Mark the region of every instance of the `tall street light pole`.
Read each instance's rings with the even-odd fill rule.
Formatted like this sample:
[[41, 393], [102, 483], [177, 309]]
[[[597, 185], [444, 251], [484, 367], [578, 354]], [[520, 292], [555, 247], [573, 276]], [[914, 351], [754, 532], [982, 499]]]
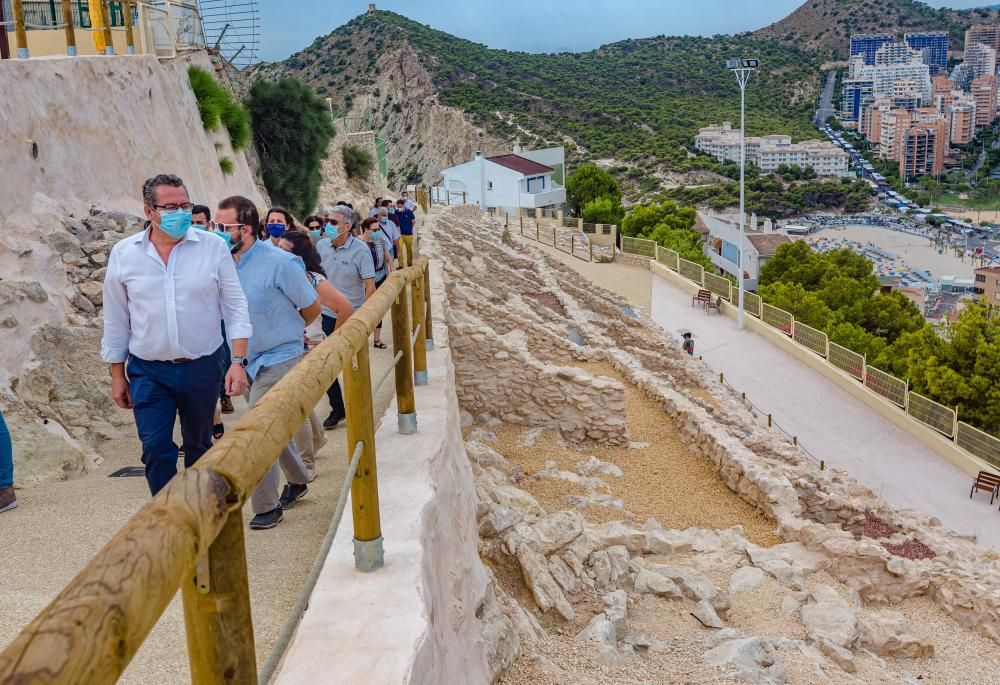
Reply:
[[745, 89], [751, 75], [758, 67], [759, 63], [757, 59], [733, 59], [726, 62], [726, 67], [735, 74], [740, 90], [741, 97], [740, 118], [740, 188], [739, 211], [739, 230], [740, 228], [738, 275], [739, 294], [738, 299], [738, 329], [743, 330], [744, 326], [745, 260], [745, 165], [746, 161], [745, 136]]

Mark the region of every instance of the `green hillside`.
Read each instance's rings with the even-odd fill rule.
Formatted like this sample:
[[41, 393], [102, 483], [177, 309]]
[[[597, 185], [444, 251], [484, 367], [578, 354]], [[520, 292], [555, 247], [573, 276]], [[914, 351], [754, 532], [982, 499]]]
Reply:
[[440, 103], [462, 109], [476, 122], [514, 144], [521, 135], [518, 125], [550, 143], [563, 144], [573, 141], [580, 147], [578, 159], [612, 158], [637, 166], [683, 171], [706, 165], [686, 159], [698, 127], [727, 120], [738, 122], [739, 97], [734, 77], [724, 67], [725, 58], [750, 55], [761, 60], [762, 70], [749, 89], [747, 106], [749, 134], [788, 133], [798, 139], [817, 136], [810, 122], [819, 81], [816, 58], [797, 49], [747, 37], [660, 37], [626, 40], [584, 53], [534, 54], [492, 49], [425, 26], [395, 13], [381, 11], [355, 19], [279, 65], [265, 67], [265, 71], [301, 77], [321, 92], [358, 92], [374, 78], [377, 57], [406, 42], [420, 54], [423, 66], [431, 72]]

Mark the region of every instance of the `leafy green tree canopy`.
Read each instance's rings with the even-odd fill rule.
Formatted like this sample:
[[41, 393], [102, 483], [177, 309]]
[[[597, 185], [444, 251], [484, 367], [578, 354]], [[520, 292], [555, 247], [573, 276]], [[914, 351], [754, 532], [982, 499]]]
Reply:
[[334, 130], [327, 105], [309, 87], [294, 79], [283, 79], [274, 83], [259, 81], [253, 85], [248, 101], [255, 139], [262, 160], [264, 182], [274, 203], [287, 207], [294, 214], [305, 217], [317, 204], [319, 187], [321, 180], [320, 167]]
[[566, 184], [567, 200], [574, 214], [579, 216], [587, 203], [602, 197], [608, 197], [619, 204], [622, 196], [620, 186], [611, 174], [594, 164], [584, 164], [577, 168], [569, 177]]

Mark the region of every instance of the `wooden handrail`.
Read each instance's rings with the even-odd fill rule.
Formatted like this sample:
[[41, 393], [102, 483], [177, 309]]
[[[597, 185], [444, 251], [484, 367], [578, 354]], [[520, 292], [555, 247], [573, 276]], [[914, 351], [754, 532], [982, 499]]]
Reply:
[[[408, 290], [422, 288], [428, 257], [419, 256], [411, 267], [395, 270], [384, 283], [339, 329], [308, 354], [193, 466], [184, 470], [128, 520], [54, 600], [0, 653], [0, 685], [104, 684], [116, 682], [180, 587], [184, 589], [192, 672], [200, 674], [198, 682], [256, 683], [247, 595], [243, 542], [242, 506], [334, 379], [345, 369], [351, 369], [354, 356], [367, 350], [369, 336], [399, 298], [405, 300]], [[368, 517], [379, 513], [355, 509], [355, 530], [372, 530]], [[198, 559], [204, 560], [207, 589], [191, 589], [201, 581], [193, 570]], [[420, 335], [416, 354], [424, 352], [424, 335]], [[194, 636], [218, 641], [207, 647]], [[242, 663], [242, 670], [232, 671], [233, 663]], [[241, 621], [233, 636], [233, 619]], [[375, 478], [373, 457], [370, 478]], [[414, 407], [410, 396], [405, 407]]]

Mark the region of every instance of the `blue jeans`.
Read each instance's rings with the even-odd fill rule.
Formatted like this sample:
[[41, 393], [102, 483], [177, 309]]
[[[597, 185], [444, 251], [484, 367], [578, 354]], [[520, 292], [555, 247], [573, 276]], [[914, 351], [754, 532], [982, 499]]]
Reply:
[[221, 346], [215, 353], [192, 361], [180, 363], [145, 360], [131, 356], [126, 367], [138, 436], [142, 444], [142, 462], [146, 467], [146, 478], [152, 494], [157, 494], [177, 472], [178, 447], [173, 440], [174, 423], [179, 414], [186, 467], [193, 465], [212, 445], [213, 414], [218, 398], [218, 390], [223, 373], [223, 349]]
[[0, 414], [0, 488], [9, 488], [13, 487], [13, 460], [12, 441], [1, 411]]
[[225, 378], [225, 372], [230, 368], [232, 361], [231, 356], [231, 350], [226, 335], [224, 320], [221, 325], [221, 332], [223, 339], [222, 347], [224, 358], [223, 375], [220, 384], [220, 391], [219, 398], [226, 397]]

